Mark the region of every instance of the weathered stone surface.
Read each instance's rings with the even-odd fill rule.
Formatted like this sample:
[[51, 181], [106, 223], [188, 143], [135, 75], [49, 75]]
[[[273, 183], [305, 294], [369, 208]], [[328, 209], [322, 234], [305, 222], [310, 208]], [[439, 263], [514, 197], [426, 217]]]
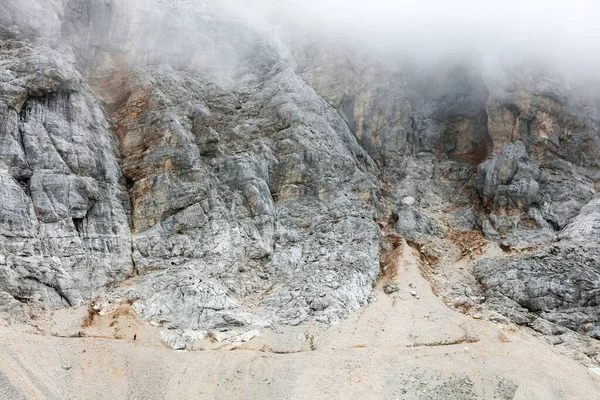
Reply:
[[79, 305], [102, 292], [106, 286], [123, 280], [132, 270], [128, 212], [129, 204], [118, 162], [118, 153], [99, 102], [85, 85], [68, 55], [6, 35], [2, 40], [0, 52], [1, 65], [0, 141], [3, 145], [0, 157], [1, 202], [0, 213], [0, 247], [2, 255], [0, 262], [0, 288], [21, 302], [38, 301], [54, 306]]
[[[171, 327], [206, 329], [278, 322], [295, 324], [313, 318], [326, 323], [337, 320], [367, 302], [378, 270], [379, 231], [373, 219], [378, 211], [377, 169], [338, 114], [283, 61], [274, 42], [246, 28], [238, 21], [199, 9], [186, 16], [198, 21], [196, 34], [212, 44], [228, 36], [237, 65], [226, 80], [217, 79], [180, 46], [177, 55], [193, 61], [181, 70], [182, 59], [169, 59], [169, 66], [132, 67], [129, 71], [108, 68], [100, 59], [101, 68], [93, 65], [95, 89], [105, 102], [121, 153], [123, 172], [130, 186], [132, 206], [133, 256], [139, 277], [124, 289], [116, 291], [115, 298], [135, 300], [134, 308], [144, 317]], [[167, 14], [159, 29], [167, 29], [178, 20]], [[149, 48], [149, 57], [157, 56], [157, 48]], [[261, 305], [262, 316], [253, 311]], [[113, 21], [105, 29], [114, 31]], [[135, 32], [130, 40], [140, 40]]]
[[537, 200], [541, 171], [530, 160], [525, 147], [521, 141], [506, 145], [497, 156], [480, 164], [479, 169], [480, 181], [478, 190], [485, 204], [492, 209], [512, 208], [527, 209]]
[[597, 243], [600, 242], [600, 196], [596, 195], [590, 202], [583, 207], [579, 213], [560, 234], [561, 238], [574, 241], [581, 242]]
[[344, 45], [342, 41], [337, 40], [331, 43], [324, 43], [319, 35], [302, 37], [293, 35], [289, 40], [294, 62], [298, 64], [298, 72], [307, 83], [321, 96], [338, 111], [361, 144], [374, 159], [382, 163], [393, 162], [398, 156], [412, 153], [415, 146], [411, 121], [411, 109], [407, 84], [402, 69], [392, 63], [374, 60], [372, 56], [355, 52], [351, 46]]
[[543, 66], [531, 63], [507, 68], [504, 73], [491, 76], [487, 80], [490, 91], [490, 98], [488, 102], [489, 127], [490, 135], [494, 143], [494, 153], [498, 152], [507, 144], [516, 140], [522, 141], [537, 164], [543, 166], [556, 165], [557, 159], [567, 160], [576, 165], [588, 167], [597, 166], [600, 144], [597, 134], [600, 118], [597, 95], [585, 84], [561, 75], [558, 71], [552, 71], [550, 66]]
[[[324, 321], [334, 320], [357, 308], [367, 300], [378, 266], [378, 230], [373, 220], [373, 210], [367, 205], [377, 201], [373, 164], [363, 164], [368, 158], [335, 112], [284, 65], [275, 62], [254, 84], [237, 88], [221, 87], [184, 72], [162, 67], [136, 71], [131, 82], [126, 83], [130, 94], [127, 102], [118, 107], [111, 104], [113, 122], [119, 135], [124, 174], [130, 180], [134, 223], [133, 254], [137, 270], [144, 275], [126, 296], [140, 301], [136, 309], [146, 318], [195, 329], [259, 323], [235, 298], [252, 297], [254, 307], [261, 303], [276, 321], [298, 323], [313, 315]], [[191, 281], [204, 283], [188, 290], [180, 283]], [[350, 251], [357, 241], [365, 247]], [[151, 273], [157, 269], [170, 271], [164, 274]], [[182, 94], [191, 100], [180, 103]]]
[[[514, 320], [545, 332], [565, 328], [597, 336], [597, 265], [590, 261], [598, 239], [598, 210], [600, 100], [590, 91], [528, 64], [491, 77], [473, 60], [449, 59], [427, 68], [402, 64], [334, 40], [294, 35], [280, 26], [280, 36], [258, 28], [221, 7], [217, 1], [100, 1], [72, 0], [44, 5], [34, 0], [22, 2], [7, 0], [0, 7], [0, 313], [25, 321], [29, 302], [55, 307], [80, 305], [100, 296], [114, 302], [131, 301], [138, 315], [174, 330], [250, 329], [278, 323], [297, 324], [307, 321], [334, 322], [368, 302], [379, 271], [380, 251], [389, 245], [384, 236], [397, 234], [419, 245], [425, 263], [451, 264], [465, 247], [460, 232], [478, 230], [507, 249], [539, 247], [536, 252], [480, 262], [475, 275], [489, 293], [487, 302]], [[46, 18], [32, 18], [43, 11]]]
[[394, 227], [396, 231], [404, 237], [412, 241], [421, 242], [428, 236], [433, 236], [444, 237], [444, 230], [440, 224], [422, 213], [408, 206], [404, 206], [399, 209], [397, 213], [397, 218], [395, 218], [395, 223]]
[[481, 260], [476, 264], [474, 271], [476, 276], [486, 288], [486, 295], [488, 303], [517, 322], [525, 324], [540, 324], [535, 322], [539, 318], [600, 339], [600, 253], [597, 247], [561, 244], [527, 254], [495, 259]]
[[486, 106], [489, 96], [489, 90], [477, 63], [472, 60], [449, 57], [428, 68], [410, 65], [406, 68], [407, 79], [413, 111], [411, 118], [415, 148], [414, 153], [427, 152], [448, 156], [454, 159], [467, 161], [476, 164], [485, 159], [490, 152], [492, 142], [488, 132]]

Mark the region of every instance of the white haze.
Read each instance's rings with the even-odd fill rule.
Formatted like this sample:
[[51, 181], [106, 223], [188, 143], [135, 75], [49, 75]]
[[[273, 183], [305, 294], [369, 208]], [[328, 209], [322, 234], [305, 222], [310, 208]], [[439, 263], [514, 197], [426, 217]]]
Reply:
[[600, 61], [600, 0], [490, 0], [410, 0], [406, 1], [360, 0], [227, 0], [230, 6], [246, 16], [259, 17], [271, 24], [286, 24], [288, 30], [317, 31], [326, 35], [343, 35], [370, 48], [391, 53], [397, 56], [426, 62], [457, 53], [475, 53], [482, 57], [482, 61], [491, 64], [497, 63], [510, 64], [525, 61], [543, 61], [569, 71], [571, 75], [583, 74], [591, 77], [599, 75]]
[[[223, 2], [240, 17], [269, 30], [282, 32], [286, 38], [309, 34], [316, 40], [341, 40], [387, 55], [392, 59], [412, 65], [434, 63], [452, 56], [467, 54], [489, 69], [493, 70], [526, 62], [536, 62], [572, 77], [600, 82], [600, 0], [302, 0], [112, 0], [112, 7], [120, 18], [114, 21], [115, 29], [105, 41], [112, 41], [111, 46], [141, 54], [150, 53], [151, 62], [173, 62], [186, 63], [191, 56], [197, 64], [211, 65], [222, 72], [225, 65], [233, 69], [239, 51], [236, 30], [229, 26], [219, 33], [219, 27], [205, 27], [205, 21], [198, 17]], [[42, 36], [47, 35], [57, 38], [60, 34], [60, 12], [50, 19], [51, 11], [68, 2], [55, 0], [0, 0], [0, 24], [20, 24]], [[78, 33], [73, 40], [84, 42], [89, 32]], [[240, 26], [239, 34], [251, 42], [247, 31]], [[204, 29], [217, 36], [219, 40], [208, 39]], [[101, 9], [104, 1], [89, 0]], [[6, 16], [6, 3], [15, 12]], [[196, 12], [185, 12], [188, 6]], [[135, 14], [130, 21], [126, 14]], [[47, 18], [35, 17], [48, 14]]]

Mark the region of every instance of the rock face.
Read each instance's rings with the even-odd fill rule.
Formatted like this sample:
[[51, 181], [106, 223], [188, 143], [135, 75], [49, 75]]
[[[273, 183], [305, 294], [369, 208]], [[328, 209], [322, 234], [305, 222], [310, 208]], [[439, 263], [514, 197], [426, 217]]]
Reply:
[[539, 189], [540, 171], [530, 160], [525, 147], [521, 141], [509, 144], [504, 147], [499, 155], [480, 164], [479, 171], [481, 182], [478, 188], [479, 193], [486, 205], [493, 210], [510, 209], [514, 208], [528, 210], [538, 199]]
[[[424, 264], [442, 269], [471, 248], [463, 239], [482, 236], [523, 252], [479, 261], [471, 278], [484, 286], [489, 306], [517, 321], [541, 330], [545, 323], [598, 338], [598, 206], [600, 151], [600, 101], [588, 90], [533, 65], [506, 68], [503, 74], [490, 74], [471, 60], [453, 59], [421, 69], [335, 41], [258, 28], [215, 2], [70, 0], [43, 7], [40, 1], [4, 1], [0, 7], [0, 314], [25, 321], [29, 304], [59, 307], [83, 305], [99, 298], [111, 302], [131, 301], [138, 314], [167, 328], [201, 330], [237, 328], [247, 330], [276, 323], [335, 322], [368, 302], [380, 272], [380, 252], [394, 251], [390, 237], [401, 236], [420, 249]], [[28, 18], [43, 11], [46, 19]]]
[[[237, 46], [228, 55], [243, 67], [230, 72], [226, 81], [216, 80], [200, 59], [195, 73], [177, 69], [185, 49], [170, 55], [171, 65], [118, 68], [118, 57], [95, 27], [89, 39], [97, 46], [91, 53], [76, 45], [77, 61], [49, 48], [48, 63], [11, 48], [19, 45], [22, 52], [39, 50], [23, 38], [11, 40], [5, 64], [6, 106], [2, 135], [4, 172], [2, 217], [4, 240], [3, 289], [18, 301], [40, 301], [51, 306], [78, 305], [97, 296], [112, 283], [124, 281], [132, 272], [137, 276], [132, 285], [112, 292], [116, 300], [136, 300], [135, 309], [144, 317], [173, 328], [200, 329], [279, 322], [297, 324], [311, 317], [323, 322], [335, 321], [366, 303], [378, 271], [379, 230], [374, 220], [378, 211], [377, 169], [338, 114], [294, 73], [277, 52], [276, 44], [245, 28], [238, 21], [197, 10], [187, 17], [217, 26], [235, 26], [228, 39]], [[139, 16], [136, 9], [129, 15], [116, 5], [102, 8], [91, 3], [70, 1], [65, 12], [62, 30], [67, 40], [80, 28], [74, 16], [92, 17], [107, 35], [117, 34], [117, 23]], [[167, 31], [185, 11], [169, 14], [158, 4], [154, 7]], [[214, 44], [227, 29], [216, 32], [204, 25], [195, 34]], [[139, 39], [136, 32], [120, 36], [124, 48]], [[129, 57], [155, 56], [159, 48], [143, 49]], [[74, 64], [87, 74], [96, 94], [92, 95]], [[25, 79], [13, 72], [30, 73]], [[253, 310], [262, 306], [261, 316]]]
[[476, 276], [486, 288], [486, 295], [490, 303], [496, 308], [518, 322], [535, 327], [552, 327], [543, 332], [556, 335], [562, 333], [560, 326], [600, 339], [600, 266], [599, 249], [594, 246], [583, 246], [562, 244], [526, 255], [493, 260], [482, 260], [476, 264], [475, 271]]
[[294, 35], [289, 38], [290, 46], [297, 72], [322, 97], [337, 110], [366, 151], [381, 164], [391, 162], [400, 155], [411, 154], [416, 145], [412, 136], [411, 109], [407, 84], [403, 71], [393, 64], [354, 53], [338, 41], [325, 44], [319, 36], [298, 37]]
[[568, 240], [579, 242], [597, 243], [600, 242], [600, 196], [595, 195], [593, 199], [581, 209], [580, 213], [569, 223], [561, 233], [561, 238]]
[[[284, 65], [273, 62], [255, 83], [225, 88], [204, 82], [192, 75], [161, 68], [135, 72], [135, 81], [128, 83], [131, 93], [126, 103], [112, 115], [120, 137], [124, 173], [131, 183], [134, 229], [134, 262], [140, 274], [157, 270], [164, 279], [157, 282], [155, 273], [141, 278], [136, 297], [149, 299], [138, 304], [138, 310], [143, 316], [164, 321], [174, 318], [173, 325], [194, 328], [209, 328], [222, 325], [252, 323], [257, 318], [238, 315], [240, 306], [235, 299], [256, 296], [258, 302], [285, 322], [299, 323], [312, 313], [325, 321], [338, 318], [367, 301], [377, 270], [378, 230], [373, 220], [377, 189], [374, 167], [336, 113]], [[180, 104], [181, 95], [194, 100]]]
[[129, 222], [129, 201], [120, 167], [117, 147], [100, 104], [64, 54], [42, 45], [34, 45], [3, 30], [0, 57], [2, 61], [0, 117], [0, 178], [1, 184], [0, 231], [0, 289], [20, 302], [39, 301], [52, 306], [77, 306], [98, 295], [110, 284], [123, 281], [132, 270]]

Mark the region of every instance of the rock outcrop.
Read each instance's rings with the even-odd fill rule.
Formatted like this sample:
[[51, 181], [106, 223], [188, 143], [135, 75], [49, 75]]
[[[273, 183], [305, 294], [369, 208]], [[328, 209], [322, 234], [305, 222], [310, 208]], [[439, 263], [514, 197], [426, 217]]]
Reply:
[[[378, 271], [379, 232], [375, 220], [379, 210], [377, 167], [357, 142], [340, 116], [284, 62], [273, 42], [208, 4], [213, 13], [195, 10], [186, 17], [212, 24], [191, 32], [213, 45], [231, 25], [229, 40], [235, 47], [218, 55], [236, 66], [220, 81], [201, 59], [190, 71], [180, 69], [186, 49], [181, 47], [166, 56], [169, 65], [134, 65], [142, 57], [157, 58], [160, 47], [128, 53], [125, 67], [119, 64], [120, 51], [139, 40], [138, 32], [117, 34], [121, 22], [143, 16], [138, 8], [129, 13], [121, 6], [72, 1], [66, 7], [62, 30], [66, 41], [86, 26], [76, 15], [94, 19], [88, 47], [74, 44], [77, 61], [54, 49], [46, 49], [23, 38], [13, 39], [7, 46], [5, 118], [2, 134], [5, 169], [2, 216], [5, 244], [3, 289], [19, 301], [40, 301], [50, 306], [77, 306], [102, 294], [109, 286], [135, 276], [132, 284], [111, 292], [113, 301], [132, 300], [140, 315], [169, 327], [203, 329], [279, 322], [297, 324], [312, 317], [327, 323], [344, 317], [367, 302]], [[172, 28], [184, 11], [170, 11], [157, 4], [152, 7], [165, 30]], [[47, 51], [48, 59], [29, 57], [26, 52]], [[94, 96], [83, 80], [93, 83]], [[108, 47], [115, 39], [120, 49]]]
[[129, 200], [120, 166], [117, 146], [101, 105], [67, 55], [44, 45], [31, 43], [15, 34], [3, 30], [0, 52], [2, 67], [0, 87], [0, 178], [1, 184], [0, 231], [0, 289], [20, 302], [41, 302], [50, 306], [78, 306], [99, 295], [111, 284], [122, 282], [132, 272]]
[[486, 288], [486, 295], [490, 304], [496, 309], [517, 322], [541, 329], [544, 334], [557, 335], [564, 333], [563, 327], [600, 339], [600, 262], [598, 247], [566, 244], [559, 244], [540, 251], [535, 251], [529, 254], [498, 259], [482, 260], [475, 265], [475, 275]]
[[[214, 1], [101, 1], [71, 0], [42, 7], [39, 1], [3, 1], [0, 14], [0, 314], [24, 321], [30, 304], [62, 308], [96, 301], [129, 302], [140, 316], [168, 328], [187, 330], [240, 329], [315, 321], [332, 324], [368, 303], [380, 272], [380, 253], [394, 247], [392, 238], [400, 235], [421, 251], [424, 265], [441, 270], [466, 254], [478, 257], [462, 238], [484, 237], [501, 245], [507, 255], [478, 261], [473, 275], [486, 293], [487, 305], [514, 320], [545, 332], [540, 319], [561, 328], [598, 338], [598, 210], [600, 151], [600, 102], [590, 89], [533, 65], [505, 68], [502, 74], [491, 74], [480, 65], [460, 58], [421, 68], [346, 43], [295, 34], [280, 25], [277, 32], [257, 27]], [[44, 11], [46, 18], [31, 18]]]

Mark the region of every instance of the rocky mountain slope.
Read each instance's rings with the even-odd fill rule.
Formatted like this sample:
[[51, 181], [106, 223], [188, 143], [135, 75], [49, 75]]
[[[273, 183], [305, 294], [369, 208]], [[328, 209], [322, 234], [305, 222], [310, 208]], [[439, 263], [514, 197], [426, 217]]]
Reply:
[[[85, 337], [68, 337], [71, 333], [81, 329], [81, 320], [88, 311], [84, 308], [59, 310], [36, 321], [37, 333], [1, 326], [0, 393], [12, 399], [34, 398], [47, 399], [73, 398], [80, 399], [144, 398], [153, 399], [243, 399], [329, 399], [334, 398], [466, 400], [485, 399], [593, 399], [597, 396], [600, 377], [576, 362], [565, 357], [548, 345], [512, 326], [477, 320], [449, 309], [432, 291], [429, 283], [421, 274], [419, 253], [404, 241], [400, 241], [393, 257], [397, 267], [396, 283], [402, 289], [386, 295], [381, 281], [375, 289], [377, 301], [354, 313], [342, 323], [329, 327], [322, 324], [281, 327], [235, 338], [224, 332], [217, 333], [212, 342], [198, 337], [187, 343], [189, 351], [175, 351], [165, 348], [163, 331], [139, 319], [128, 304], [120, 305], [111, 312], [97, 316], [85, 327]], [[130, 340], [134, 331], [139, 335], [136, 341]]]
[[[329, 324], [342, 321], [375, 299], [373, 288], [379, 283], [393, 290], [398, 284], [391, 257], [404, 239], [419, 253], [422, 272], [448, 306], [471, 316], [520, 325], [589, 366], [600, 363], [600, 215], [597, 190], [600, 182], [600, 99], [591, 86], [534, 63], [504, 66], [492, 72], [468, 58], [452, 57], [424, 68], [311, 32], [299, 34], [292, 23], [266, 29], [214, 1], [113, 1], [65, 0], [49, 2], [4, 0], [0, 5], [0, 316], [13, 324], [30, 323], [44, 309], [85, 306], [97, 311], [128, 303], [140, 317], [162, 328], [174, 347], [192, 346], [186, 338], [225, 332], [240, 336], [253, 330], [303, 324]], [[491, 245], [502, 251], [481, 251]]]

